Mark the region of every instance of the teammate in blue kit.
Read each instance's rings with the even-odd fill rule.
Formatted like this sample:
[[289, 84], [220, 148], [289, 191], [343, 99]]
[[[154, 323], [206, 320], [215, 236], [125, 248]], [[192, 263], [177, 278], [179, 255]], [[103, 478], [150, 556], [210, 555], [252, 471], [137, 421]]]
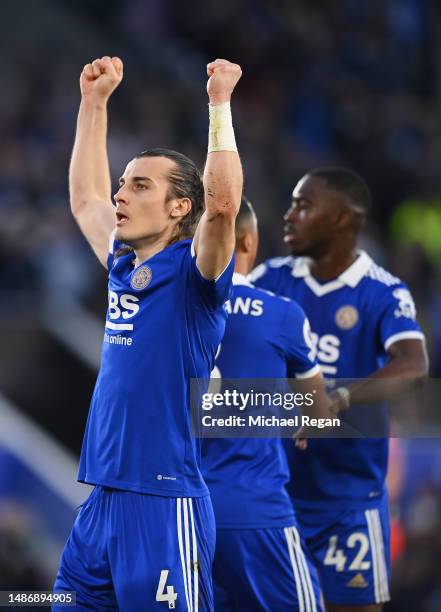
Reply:
[[[238, 610], [242, 612], [296, 610], [312, 612], [321, 610], [317, 573], [303, 551], [292, 504], [284, 486], [289, 481], [289, 471], [280, 438], [218, 438], [204, 440], [202, 448], [202, 470], [211, 494], [216, 518], [217, 540], [214, 565], [215, 607], [218, 612]], [[312, 356], [309, 324], [301, 308], [295, 303], [253, 287], [246, 278], [255, 261], [258, 239], [256, 216], [249, 202], [243, 198], [236, 224], [236, 257], [233, 293], [225, 308], [230, 314], [216, 362], [215, 376], [226, 378], [302, 378], [324, 395], [322, 379], [317, 363]], [[326, 395], [315, 400], [328, 406]]]
[[[400, 280], [376, 264], [367, 253], [357, 250], [357, 237], [370, 206], [370, 192], [361, 177], [349, 170], [331, 168], [312, 171], [302, 178], [294, 189], [291, 206], [285, 216], [285, 240], [294, 256], [269, 260], [254, 271], [250, 277], [257, 285], [296, 300], [303, 307], [311, 325], [317, 358], [325, 375], [330, 378], [368, 378], [367, 382], [341, 387], [333, 394], [336, 408], [369, 418], [369, 411], [378, 408], [367, 403], [388, 398], [387, 386], [374, 385], [372, 381], [389, 382], [389, 387], [411, 384], [427, 374], [427, 360], [423, 335], [415, 318], [415, 307], [409, 290]], [[331, 612], [368, 612], [380, 610], [383, 602], [389, 601], [389, 523], [385, 480], [388, 456], [388, 440], [378, 438], [310, 439], [306, 450], [301, 451], [290, 444], [286, 446], [292, 476], [289, 490], [298, 513], [299, 526], [318, 568], [327, 608]]]
[[242, 190], [242, 170], [234, 139], [229, 100], [241, 73], [240, 66], [219, 59], [207, 66], [210, 121], [208, 153], [203, 182], [194, 164], [182, 154], [162, 149], [147, 150], [129, 162], [119, 182], [114, 209], [111, 203], [111, 186], [106, 149], [107, 101], [122, 79], [122, 62], [117, 58], [103, 57], [85, 66], [80, 79], [82, 97], [70, 170], [71, 210], [99, 259], [109, 270], [109, 298], [100, 371], [92, 399], [80, 461], [79, 480], [97, 486], [82, 507], [64, 550], [54, 589], [76, 591], [77, 609], [137, 611], [170, 609], [204, 611], [213, 609], [211, 566], [214, 553], [215, 527], [210, 497], [199, 468], [199, 449], [190, 436], [189, 415], [189, 386], [191, 377], [207, 378], [214, 365], [215, 353], [224, 332], [226, 316], [223, 305], [230, 294], [235, 240], [234, 225]]

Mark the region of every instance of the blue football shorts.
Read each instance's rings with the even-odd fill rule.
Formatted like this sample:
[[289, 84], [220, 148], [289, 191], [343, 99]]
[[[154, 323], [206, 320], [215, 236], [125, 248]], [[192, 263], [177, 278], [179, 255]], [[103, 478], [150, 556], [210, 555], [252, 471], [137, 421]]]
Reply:
[[299, 528], [318, 571], [325, 601], [329, 603], [344, 605], [359, 606], [386, 602], [390, 600], [389, 588], [390, 580], [390, 531], [388, 501], [386, 495], [384, 500], [376, 507], [361, 510], [325, 511], [314, 509], [297, 508], [296, 512]]
[[[53, 591], [75, 591], [77, 605], [68, 609], [105, 611], [118, 609], [127, 612], [178, 610], [182, 611], [203, 612], [213, 610], [212, 566], [216, 535], [214, 517], [210, 497], [194, 498], [175, 498], [143, 494], [97, 486], [81, 508], [63, 552]], [[56, 606], [52, 610], [62, 609]]]
[[303, 550], [300, 536], [295, 526], [285, 528], [249, 529], [218, 529], [215, 558], [213, 568], [215, 603], [215, 612], [256, 612], [263, 611], [280, 612], [288, 610], [302, 612], [321, 612], [320, 593], [317, 572]]

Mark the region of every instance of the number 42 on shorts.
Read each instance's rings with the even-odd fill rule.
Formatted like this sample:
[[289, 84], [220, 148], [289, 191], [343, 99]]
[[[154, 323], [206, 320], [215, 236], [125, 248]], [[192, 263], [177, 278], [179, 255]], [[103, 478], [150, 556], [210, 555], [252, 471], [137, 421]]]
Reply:
[[[366, 570], [370, 569], [371, 563], [369, 560], [365, 560], [365, 557], [369, 549], [369, 541], [366, 535], [361, 532], [354, 532], [347, 538], [346, 546], [351, 549], [359, 546], [358, 550], [352, 562], [348, 568], [348, 570], [353, 571]], [[338, 548], [338, 535], [334, 535], [329, 538], [328, 547], [324, 561], [324, 564], [330, 566], [334, 565], [337, 572], [341, 572], [345, 570], [347, 559], [342, 548]]]
[[178, 594], [174, 591], [174, 587], [171, 585], [166, 585], [167, 579], [169, 574], [169, 570], [162, 570], [160, 576], [159, 582], [156, 594], [156, 602], [168, 602], [168, 609], [175, 609], [175, 602], [177, 598]]

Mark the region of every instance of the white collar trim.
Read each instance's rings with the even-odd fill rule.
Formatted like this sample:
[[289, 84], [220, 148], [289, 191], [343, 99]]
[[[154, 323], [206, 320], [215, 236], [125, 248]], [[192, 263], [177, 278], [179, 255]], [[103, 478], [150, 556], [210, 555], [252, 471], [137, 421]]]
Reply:
[[248, 280], [245, 275], [240, 274], [240, 273], [235, 272], [233, 273], [233, 277], [232, 279], [233, 285], [241, 285], [250, 287], [254, 287], [253, 286]]
[[336, 290], [346, 285], [354, 289], [366, 274], [373, 262], [370, 256], [364, 251], [360, 251], [357, 259], [336, 279], [327, 283], [321, 284], [312, 276], [310, 271], [312, 260], [306, 257], [300, 257], [294, 260], [292, 275], [297, 278], [304, 278], [305, 282], [312, 291], [319, 297], [328, 293]]

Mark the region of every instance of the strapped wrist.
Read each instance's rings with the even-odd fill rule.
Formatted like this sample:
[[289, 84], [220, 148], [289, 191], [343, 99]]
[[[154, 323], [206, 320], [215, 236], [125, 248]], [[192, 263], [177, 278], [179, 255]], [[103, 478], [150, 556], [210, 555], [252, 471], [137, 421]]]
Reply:
[[225, 151], [232, 151], [237, 152], [237, 149], [232, 121], [230, 102], [225, 102], [225, 103], [218, 105], [209, 104], [209, 133], [208, 152]]

